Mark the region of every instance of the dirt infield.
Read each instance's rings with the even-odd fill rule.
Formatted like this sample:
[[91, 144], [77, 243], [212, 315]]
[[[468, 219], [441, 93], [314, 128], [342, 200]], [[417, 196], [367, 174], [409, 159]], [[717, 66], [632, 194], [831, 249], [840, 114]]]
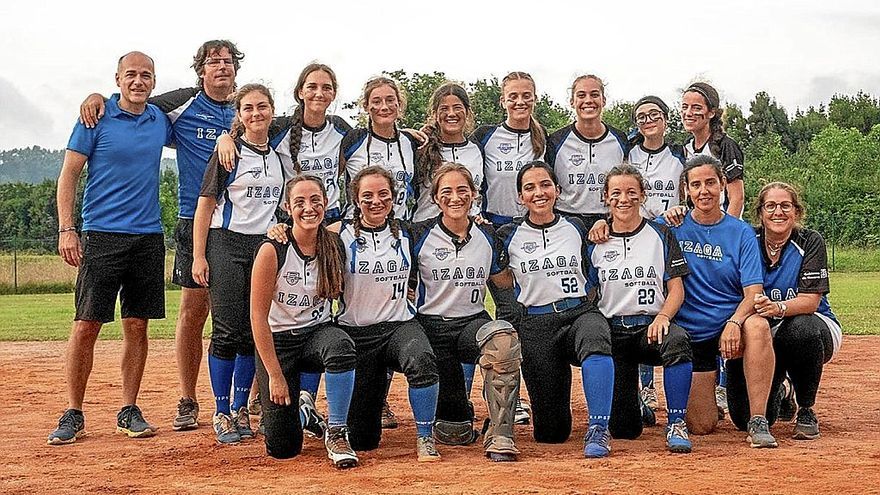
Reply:
[[[614, 440], [611, 458], [585, 461], [581, 454], [586, 417], [579, 380], [574, 385], [575, 430], [569, 442], [559, 445], [538, 445], [531, 438], [529, 427], [517, 427], [518, 444], [523, 452], [520, 462], [493, 464], [483, 457], [480, 447], [441, 447], [442, 463], [418, 464], [414, 452], [414, 427], [402, 376], [396, 376], [390, 400], [403, 425], [396, 430], [386, 431], [379, 450], [361, 454], [361, 467], [340, 473], [329, 465], [321, 443], [307, 438], [302, 456], [282, 463], [266, 457], [260, 439], [236, 446], [218, 447], [208, 426], [185, 434], [170, 430], [177, 397], [172, 341], [153, 341], [139, 403], [148, 419], [161, 428], [153, 439], [131, 440], [114, 433], [115, 414], [120, 405], [119, 342], [98, 342], [94, 370], [87, 390], [85, 410], [88, 435], [72, 446], [50, 447], [44, 443], [65, 406], [62, 359], [65, 343], [0, 343], [0, 396], [4, 425], [0, 439], [0, 493], [347, 493], [702, 493], [880, 493], [880, 404], [875, 396], [880, 387], [880, 337], [847, 337], [840, 355], [826, 369], [816, 409], [821, 422], [822, 438], [808, 443], [790, 440], [791, 424], [774, 425], [773, 432], [781, 442], [776, 450], [752, 450], [728, 420], [710, 437], [694, 437], [695, 453], [678, 456], [665, 452], [661, 427], [651, 428], [637, 441]], [[203, 420], [212, 414], [207, 374], [204, 368], [199, 385]], [[485, 407], [477, 401], [477, 415], [485, 418]]]

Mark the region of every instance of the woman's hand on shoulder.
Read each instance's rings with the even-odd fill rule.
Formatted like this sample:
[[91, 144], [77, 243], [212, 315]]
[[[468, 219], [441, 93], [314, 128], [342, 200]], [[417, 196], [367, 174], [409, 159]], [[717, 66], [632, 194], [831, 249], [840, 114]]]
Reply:
[[663, 218], [667, 224], [673, 227], [679, 227], [683, 222], [688, 209], [686, 206], [674, 206], [662, 214]]
[[269, 228], [266, 235], [270, 239], [283, 244], [288, 242], [287, 232], [290, 228], [289, 224], [283, 223], [278, 223]]
[[588, 233], [588, 240], [596, 244], [600, 244], [609, 240], [609, 229], [607, 221], [603, 219], [599, 219], [593, 224]]
[[427, 145], [429, 139], [427, 134], [422, 130], [407, 128], [406, 129], [402, 129], [402, 131], [407, 133], [419, 143], [418, 149], [421, 149]]

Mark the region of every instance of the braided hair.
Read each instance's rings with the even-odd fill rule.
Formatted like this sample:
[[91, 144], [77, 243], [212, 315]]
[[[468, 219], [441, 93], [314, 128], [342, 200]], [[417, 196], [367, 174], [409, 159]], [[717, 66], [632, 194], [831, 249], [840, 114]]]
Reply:
[[[352, 180], [350, 185], [351, 191], [351, 196], [356, 203], [353, 213], [353, 221], [354, 233], [356, 238], [360, 237], [360, 232], [363, 225], [359, 199], [360, 185], [362, 179], [367, 176], [376, 175], [383, 177], [388, 183], [392, 198], [396, 197], [396, 186], [394, 178], [388, 170], [379, 166], [369, 166], [356, 173]], [[400, 240], [400, 228], [399, 223], [394, 214], [394, 208], [392, 207], [388, 214], [386, 220], [394, 238]]]
[[307, 79], [310, 74], [316, 71], [324, 71], [330, 78], [334, 92], [338, 91], [338, 82], [334, 71], [328, 66], [324, 64], [314, 62], [307, 65], [301, 72], [297, 80], [293, 93], [298, 105], [293, 114], [291, 122], [290, 133], [290, 144], [289, 148], [293, 163], [297, 173], [301, 173], [301, 165], [297, 159], [298, 154], [300, 150], [302, 138], [302, 131], [304, 120], [304, 103], [300, 95], [300, 93], [304, 88]]

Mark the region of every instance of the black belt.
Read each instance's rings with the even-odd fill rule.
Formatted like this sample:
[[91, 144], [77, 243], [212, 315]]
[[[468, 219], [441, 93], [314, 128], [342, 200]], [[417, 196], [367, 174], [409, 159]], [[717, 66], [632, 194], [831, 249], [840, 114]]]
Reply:
[[616, 316], [609, 318], [610, 324], [612, 326], [628, 328], [649, 325], [652, 323], [655, 317], [651, 315], [626, 315], [622, 316]]
[[587, 297], [577, 297], [575, 298], [565, 298], [546, 305], [538, 306], [531, 306], [526, 308], [526, 313], [530, 315], [539, 315], [555, 313], [559, 313], [571, 309], [576, 308], [587, 302]]

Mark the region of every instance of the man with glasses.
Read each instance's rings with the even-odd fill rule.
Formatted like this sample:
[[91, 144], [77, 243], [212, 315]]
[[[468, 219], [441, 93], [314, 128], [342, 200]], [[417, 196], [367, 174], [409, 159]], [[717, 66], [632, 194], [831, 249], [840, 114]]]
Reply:
[[[173, 430], [197, 429], [199, 408], [196, 398], [196, 386], [202, 355], [202, 332], [210, 309], [209, 292], [192, 279], [191, 271], [193, 259], [192, 248], [193, 218], [206, 165], [215, 147], [215, 140], [223, 133], [229, 131], [235, 112], [226, 102], [235, 89], [235, 76], [245, 55], [229, 40], [211, 40], [202, 44], [193, 58], [192, 67], [197, 75], [197, 87], [175, 90], [149, 99], [171, 119], [174, 145], [177, 149], [179, 216], [174, 236], [176, 247], [173, 282], [181, 287], [181, 302], [176, 329], [175, 344], [179, 375], [180, 398], [176, 417], [173, 423]], [[87, 127], [93, 127], [104, 114], [104, 97], [93, 93], [81, 105], [81, 119]]]

